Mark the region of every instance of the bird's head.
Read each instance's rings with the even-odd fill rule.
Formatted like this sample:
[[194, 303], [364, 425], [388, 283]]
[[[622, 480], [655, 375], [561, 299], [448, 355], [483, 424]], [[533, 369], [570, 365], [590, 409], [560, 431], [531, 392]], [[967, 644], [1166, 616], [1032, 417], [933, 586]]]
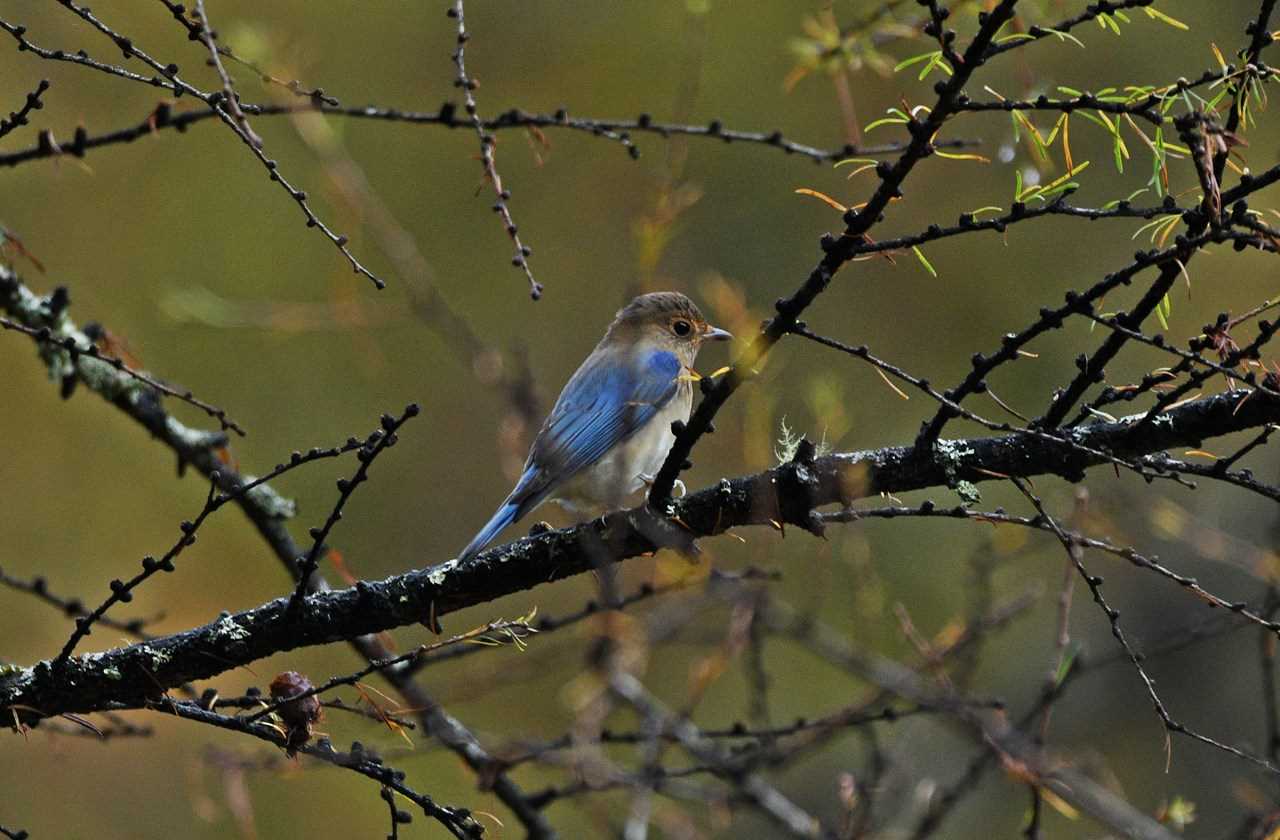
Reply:
[[618, 312], [606, 339], [634, 342], [672, 351], [687, 364], [691, 364], [703, 342], [727, 340], [733, 337], [729, 332], [710, 325], [692, 300], [679, 292], [656, 292], [639, 296]]

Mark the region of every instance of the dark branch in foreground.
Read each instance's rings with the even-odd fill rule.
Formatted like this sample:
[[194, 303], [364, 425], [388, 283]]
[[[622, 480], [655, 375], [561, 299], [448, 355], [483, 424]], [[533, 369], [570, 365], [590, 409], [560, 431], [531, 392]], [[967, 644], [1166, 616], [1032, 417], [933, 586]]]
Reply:
[[821, 534], [823, 525], [814, 508], [832, 504], [846, 505], [874, 493], [894, 493], [1016, 476], [1056, 475], [1079, 481], [1087, 468], [1110, 461], [1099, 453], [1132, 459], [1174, 447], [1200, 447], [1202, 439], [1280, 422], [1280, 401], [1261, 394], [1236, 392], [1193, 401], [1169, 411], [1140, 437], [1130, 434], [1140, 415], [1114, 423], [1099, 423], [1073, 431], [1073, 445], [1025, 434], [940, 442], [924, 453], [909, 445], [813, 458], [812, 446], [803, 446], [793, 461], [759, 474], [732, 479], [671, 503], [662, 519], [644, 507], [610, 514], [600, 520], [541, 534], [490, 550], [463, 564], [452, 561], [375, 582], [361, 581], [349, 589], [310, 594], [294, 612], [285, 597], [237, 614], [226, 613], [203, 627], [127, 647], [13, 671], [0, 681], [0, 706], [30, 717], [24, 709], [39, 709], [39, 716], [146, 705], [170, 687], [209, 677], [279, 652], [362, 636], [440, 616], [614, 562], [745, 525], [793, 525]]

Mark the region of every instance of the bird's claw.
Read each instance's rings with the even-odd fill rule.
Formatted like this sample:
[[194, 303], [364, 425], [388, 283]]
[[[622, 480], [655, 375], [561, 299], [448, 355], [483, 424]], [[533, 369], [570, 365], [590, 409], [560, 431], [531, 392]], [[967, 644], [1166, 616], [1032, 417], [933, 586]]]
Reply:
[[[637, 476], [644, 486], [646, 491], [651, 488], [656, 478], [656, 474], [648, 474], [642, 473]], [[673, 485], [673, 490], [678, 490], [677, 496], [682, 497], [686, 495], [687, 491], [686, 486], [682, 480], [676, 479]]]

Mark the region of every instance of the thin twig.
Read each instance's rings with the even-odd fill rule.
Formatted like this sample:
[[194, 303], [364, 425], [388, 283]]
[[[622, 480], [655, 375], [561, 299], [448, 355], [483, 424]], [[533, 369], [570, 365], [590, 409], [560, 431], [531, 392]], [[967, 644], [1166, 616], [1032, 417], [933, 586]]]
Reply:
[[542, 296], [543, 285], [536, 281], [527, 261], [532, 249], [523, 244], [507, 203], [510, 198], [510, 191], [505, 188], [496, 167], [495, 154], [496, 138], [486, 131], [479, 115], [474, 92], [479, 83], [467, 73], [465, 62], [465, 45], [470, 37], [465, 25], [464, 5], [463, 0], [455, 0], [447, 15], [457, 21], [456, 49], [451, 56], [458, 72], [454, 84], [462, 90], [465, 110], [479, 140], [481, 160], [485, 178], [490, 184], [496, 197], [493, 208], [500, 218], [506, 232], [516, 247], [516, 253], [512, 260], [512, 264], [523, 271], [529, 283], [531, 298], [536, 301]]
[[41, 80], [33, 91], [27, 94], [24, 104], [16, 112], [10, 112], [8, 119], [0, 119], [0, 138], [2, 138], [17, 128], [28, 123], [28, 117], [31, 111], [40, 109], [44, 106], [41, 97], [50, 87], [48, 80]]
[[[161, 393], [191, 405], [219, 422], [223, 430], [233, 431], [242, 436], [247, 435], [242, 426], [228, 416], [225, 410], [198, 398], [190, 391], [172, 386], [128, 365], [119, 357], [101, 351], [96, 343], [86, 335], [84, 343], [79, 342], [76, 335], [66, 334], [64, 330], [55, 331], [48, 326], [31, 327], [0, 316], [0, 329], [19, 332], [37, 341], [66, 352], [72, 364], [78, 367], [82, 363], [80, 356], [86, 356], [109, 366]], [[62, 293], [65, 298], [65, 289]]]

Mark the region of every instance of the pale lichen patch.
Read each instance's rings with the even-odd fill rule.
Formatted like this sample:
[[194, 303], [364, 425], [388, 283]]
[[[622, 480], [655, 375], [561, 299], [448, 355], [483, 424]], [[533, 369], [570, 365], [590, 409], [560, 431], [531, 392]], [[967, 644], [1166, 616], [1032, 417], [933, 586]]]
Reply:
[[456, 560], [450, 560], [436, 567], [428, 573], [427, 577], [429, 582], [435, 586], [439, 586], [443, 585], [449, 572], [456, 568]]
[[218, 622], [215, 628], [215, 634], [233, 641], [241, 641], [250, 637], [250, 632], [242, 626], [236, 623], [232, 617], [228, 615], [221, 618]]

